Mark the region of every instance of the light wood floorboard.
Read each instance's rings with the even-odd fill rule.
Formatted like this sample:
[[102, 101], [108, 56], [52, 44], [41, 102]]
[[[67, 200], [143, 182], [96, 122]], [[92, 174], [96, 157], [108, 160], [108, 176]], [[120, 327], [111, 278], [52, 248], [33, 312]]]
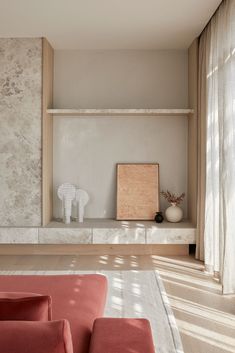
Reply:
[[203, 272], [203, 264], [195, 259], [191, 256], [173, 257], [163, 257], [155, 255], [133, 256], [117, 256], [111, 255], [89, 256], [82, 255], [78, 256], [43, 256], [0, 256], [0, 270], [55, 270], [116, 270], [158, 270], [162, 278], [178, 324], [184, 348], [185, 353], [222, 353], [235, 352], [235, 296], [225, 296], [221, 295], [221, 285]]

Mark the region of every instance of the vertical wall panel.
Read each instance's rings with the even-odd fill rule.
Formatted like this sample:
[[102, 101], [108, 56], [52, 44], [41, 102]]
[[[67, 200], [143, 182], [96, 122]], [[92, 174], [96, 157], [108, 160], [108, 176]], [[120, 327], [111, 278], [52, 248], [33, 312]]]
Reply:
[[197, 156], [197, 125], [198, 121], [197, 117], [198, 91], [198, 39], [195, 39], [189, 49], [188, 53], [189, 59], [188, 67], [189, 65], [188, 78], [189, 102], [189, 107], [194, 110], [194, 114], [189, 118], [188, 131], [188, 217], [195, 225], [197, 221]]
[[43, 81], [42, 83], [43, 87], [42, 110], [43, 108], [42, 123], [42, 178], [43, 176], [42, 185], [43, 196], [42, 199], [42, 220], [43, 226], [47, 224], [51, 221], [52, 217], [53, 197], [53, 116], [47, 113], [47, 108], [53, 108], [53, 67], [54, 59], [53, 50], [51, 46], [47, 40], [44, 37], [42, 41], [43, 49], [43, 60], [42, 77]]
[[41, 223], [41, 108], [42, 86], [42, 76], [41, 72], [42, 64], [42, 41], [40, 38], [28, 39], [16, 38], [18, 39], [0, 39], [0, 155], [0, 226], [39, 226]]

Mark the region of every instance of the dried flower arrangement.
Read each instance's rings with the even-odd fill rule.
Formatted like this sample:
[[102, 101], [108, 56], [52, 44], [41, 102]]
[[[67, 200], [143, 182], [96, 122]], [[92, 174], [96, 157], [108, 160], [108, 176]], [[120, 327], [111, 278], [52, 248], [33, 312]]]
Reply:
[[179, 205], [183, 200], [185, 196], [185, 193], [180, 194], [182, 195], [177, 196], [176, 194], [172, 193], [171, 192], [167, 190], [165, 193], [165, 191], [161, 191], [160, 193], [170, 204], [175, 205]]

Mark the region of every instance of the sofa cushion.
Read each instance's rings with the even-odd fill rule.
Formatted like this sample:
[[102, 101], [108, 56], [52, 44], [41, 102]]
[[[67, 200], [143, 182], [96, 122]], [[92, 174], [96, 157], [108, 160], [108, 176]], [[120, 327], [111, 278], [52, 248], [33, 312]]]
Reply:
[[69, 324], [65, 319], [60, 321], [39, 322], [27, 321], [0, 321], [0, 351], [6, 353], [73, 353], [71, 334]]
[[145, 319], [125, 318], [102, 318], [95, 320], [92, 335], [89, 353], [135, 353], [155, 353], [151, 329], [149, 321]]
[[0, 292], [0, 320], [15, 320], [38, 321], [46, 321], [51, 320], [51, 297], [32, 293], [12, 292]]
[[107, 285], [107, 280], [105, 276], [93, 274], [89, 275], [37, 275], [33, 276], [29, 275], [0, 275], [0, 291], [22, 291], [33, 292], [51, 296], [53, 304], [53, 319], [58, 320], [64, 318], [68, 320], [70, 324], [74, 348], [74, 353], [88, 353], [89, 345], [93, 323], [96, 318], [102, 316], [106, 299]]

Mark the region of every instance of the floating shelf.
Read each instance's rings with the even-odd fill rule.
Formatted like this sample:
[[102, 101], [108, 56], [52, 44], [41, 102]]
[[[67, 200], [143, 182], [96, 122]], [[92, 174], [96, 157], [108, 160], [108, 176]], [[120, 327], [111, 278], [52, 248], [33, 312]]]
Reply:
[[195, 112], [191, 109], [47, 109], [47, 114], [52, 114], [56, 116], [78, 116], [76, 117], [83, 116], [164, 116], [187, 116]]

